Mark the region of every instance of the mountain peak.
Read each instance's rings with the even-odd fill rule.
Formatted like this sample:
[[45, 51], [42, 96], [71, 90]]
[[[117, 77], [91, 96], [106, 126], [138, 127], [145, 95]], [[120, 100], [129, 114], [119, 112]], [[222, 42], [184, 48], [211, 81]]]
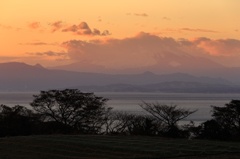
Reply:
[[157, 75], [149, 71], [147, 71], [142, 74], [144, 75]]
[[37, 64], [33, 66], [39, 68], [44, 68], [41, 64], [37, 63]]

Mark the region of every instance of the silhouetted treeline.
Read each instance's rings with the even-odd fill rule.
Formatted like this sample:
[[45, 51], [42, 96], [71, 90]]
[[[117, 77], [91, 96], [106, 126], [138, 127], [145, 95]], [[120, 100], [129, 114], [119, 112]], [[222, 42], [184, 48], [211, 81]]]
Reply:
[[146, 115], [115, 111], [106, 105], [108, 99], [101, 97], [95, 96], [94, 93], [83, 93], [76, 89], [66, 89], [64, 90], [59, 90], [41, 91], [39, 95], [34, 95], [34, 100], [30, 104], [32, 109], [17, 105], [18, 106], [11, 107], [4, 105], [0, 105], [0, 137], [13, 136], [39, 135], [60, 134], [90, 134], [125, 135], [139, 135], [156, 136], [180, 138], [193, 138], [223, 140], [240, 140], [240, 100], [234, 100], [222, 107], [212, 106], [212, 119], [204, 122], [196, 127], [192, 121], [188, 125], [179, 126], [177, 122], [198, 111], [179, 108], [175, 105], [167, 105], [156, 103], [149, 103], [143, 102], [140, 106], [146, 111]]

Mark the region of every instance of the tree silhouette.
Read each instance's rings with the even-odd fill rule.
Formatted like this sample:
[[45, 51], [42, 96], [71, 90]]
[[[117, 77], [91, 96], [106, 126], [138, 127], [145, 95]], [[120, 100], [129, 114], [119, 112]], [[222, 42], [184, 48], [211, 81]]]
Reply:
[[[239, 141], [240, 129], [240, 100], [231, 100], [230, 103], [225, 104], [225, 106], [223, 107], [212, 106], [212, 116], [213, 118], [219, 126], [219, 131], [225, 132], [229, 132], [228, 134], [235, 138], [237, 137]], [[227, 137], [230, 138], [230, 137], [231, 136]]]
[[234, 128], [238, 130], [240, 130], [240, 100], [233, 100], [229, 103], [225, 104], [225, 106], [223, 107], [212, 106], [212, 115], [217, 122], [220, 123], [223, 127], [230, 128], [230, 129]]
[[141, 104], [139, 104], [140, 106], [141, 107], [148, 112], [154, 117], [161, 121], [162, 122], [166, 124], [169, 129], [175, 127], [176, 127], [177, 122], [188, 117], [190, 115], [196, 112], [197, 110], [190, 111], [189, 109], [179, 108], [178, 109], [176, 105], [168, 105], [162, 104], [155, 102], [157, 103], [150, 103], [144, 102]]
[[13, 107], [11, 107], [4, 105], [0, 105], [0, 136], [7, 136], [28, 135], [32, 134], [33, 130], [33, 128], [38, 122], [39, 117], [30, 110], [22, 106], [17, 105]]
[[39, 95], [33, 95], [34, 99], [32, 103], [30, 103], [34, 110], [39, 113], [43, 115], [45, 121], [54, 121], [65, 125], [70, 126], [74, 129], [84, 132], [91, 133], [95, 133], [99, 132], [104, 119], [103, 117], [106, 112], [111, 110], [111, 108], [106, 106], [107, 99], [102, 97], [95, 96], [94, 93], [83, 93], [76, 89], [67, 89], [63, 90], [57, 90], [41, 91]]

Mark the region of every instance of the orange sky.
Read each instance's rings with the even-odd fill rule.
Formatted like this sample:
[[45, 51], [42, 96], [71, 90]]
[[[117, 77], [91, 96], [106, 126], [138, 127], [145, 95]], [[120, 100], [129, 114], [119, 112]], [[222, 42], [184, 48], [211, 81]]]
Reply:
[[[44, 66], [53, 66], [67, 64], [77, 61], [89, 61], [92, 63], [102, 64], [108, 67], [136, 67], [154, 64], [154, 56], [164, 48], [171, 46], [173, 41], [177, 43], [176, 48], [191, 55], [205, 57], [222, 64], [226, 66], [240, 66], [240, 0], [203, 0], [199, 1], [187, 0], [173, 0], [169, 1], [163, 0], [123, 0], [119, 1], [105, 0], [90, 0], [86, 1], [76, 0], [67, 1], [63, 0], [1, 0], [0, 5], [0, 62], [4, 62], [17, 61], [32, 64], [40, 63]], [[141, 38], [141, 47], [138, 43]], [[147, 44], [150, 43], [158, 43], [155, 45]], [[134, 63], [130, 60], [135, 57]], [[170, 38], [168, 40], [164, 39], [166, 37]], [[184, 45], [188, 43], [192, 45]], [[163, 47], [156, 47], [159, 45]]]

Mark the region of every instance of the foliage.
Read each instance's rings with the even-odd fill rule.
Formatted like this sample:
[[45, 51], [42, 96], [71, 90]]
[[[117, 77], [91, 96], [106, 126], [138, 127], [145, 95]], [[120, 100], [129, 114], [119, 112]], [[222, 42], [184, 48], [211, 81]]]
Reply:
[[205, 122], [203, 124], [202, 132], [200, 136], [200, 137], [205, 138], [213, 139], [228, 140], [239, 140], [240, 138], [240, 100], [231, 100], [230, 103], [224, 104], [226, 105], [222, 107], [212, 106], [212, 115], [213, 119]]
[[6, 136], [11, 135], [9, 136], [24, 135], [29, 135], [33, 133], [33, 129], [32, 129], [34, 125], [37, 125], [38, 121], [38, 116], [35, 114], [30, 110], [22, 106], [16, 105], [18, 106], [10, 107], [9, 107], [5, 105], [0, 105], [0, 136]]
[[203, 125], [199, 126], [200, 130], [199, 128], [199, 133], [198, 137], [201, 138], [207, 139], [220, 140], [229, 140], [231, 138], [231, 134], [229, 130], [227, 129], [223, 129], [221, 126], [216, 120], [213, 119], [209, 120], [201, 124]]
[[212, 106], [212, 115], [214, 119], [215, 120], [220, 124], [222, 128], [231, 129], [231, 130], [234, 129], [240, 132], [240, 100], [233, 100], [229, 102], [231, 103], [224, 104], [226, 105], [223, 107]]
[[66, 89], [64, 90], [57, 90], [41, 91], [39, 95], [34, 95], [34, 99], [32, 103], [30, 103], [34, 110], [39, 113], [43, 115], [45, 121], [54, 121], [72, 127], [73, 129], [88, 133], [98, 133], [100, 130], [103, 123], [104, 118], [103, 117], [105, 113], [112, 109], [106, 106], [106, 102], [108, 99], [101, 97], [95, 96], [94, 93], [83, 93], [76, 89]]

